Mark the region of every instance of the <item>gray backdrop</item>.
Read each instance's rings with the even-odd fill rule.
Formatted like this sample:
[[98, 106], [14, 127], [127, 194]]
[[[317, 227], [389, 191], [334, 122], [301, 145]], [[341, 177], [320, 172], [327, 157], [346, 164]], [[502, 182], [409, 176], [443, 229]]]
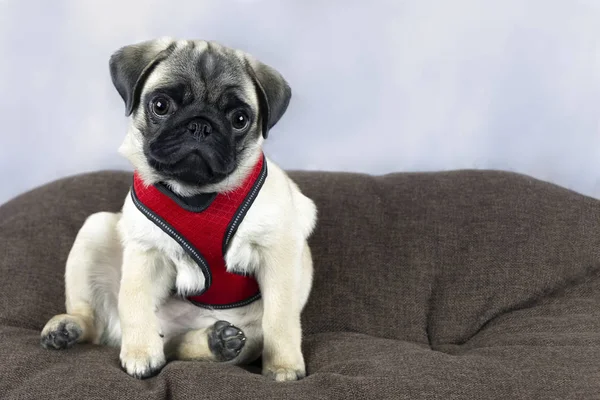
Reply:
[[600, 0], [548, 0], [278, 1], [58, 0], [48, 1], [0, 0], [0, 147], [0, 203], [28, 188], [65, 175], [91, 170], [130, 168], [116, 152], [126, 128], [123, 104], [111, 85], [106, 63], [112, 51], [123, 45], [159, 36], [212, 39], [249, 52], [281, 71], [290, 83], [295, 93], [289, 110], [270, 137], [265, 151], [285, 168], [363, 171], [376, 174], [397, 171], [485, 168], [512, 170], [532, 175], [600, 198]]

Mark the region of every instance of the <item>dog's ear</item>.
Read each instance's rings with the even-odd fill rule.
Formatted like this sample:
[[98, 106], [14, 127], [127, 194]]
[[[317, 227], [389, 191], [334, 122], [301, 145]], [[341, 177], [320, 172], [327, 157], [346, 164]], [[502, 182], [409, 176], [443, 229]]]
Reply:
[[262, 117], [262, 135], [266, 140], [269, 130], [278, 122], [285, 112], [291, 99], [291, 88], [279, 72], [248, 55], [247, 62], [249, 73], [255, 85], [258, 97], [260, 110]]
[[111, 77], [113, 84], [125, 103], [126, 111], [126, 116], [130, 115], [137, 105], [145, 80], [157, 64], [169, 56], [175, 47], [175, 41], [170, 38], [160, 38], [123, 47], [115, 52], [111, 57], [109, 63]]

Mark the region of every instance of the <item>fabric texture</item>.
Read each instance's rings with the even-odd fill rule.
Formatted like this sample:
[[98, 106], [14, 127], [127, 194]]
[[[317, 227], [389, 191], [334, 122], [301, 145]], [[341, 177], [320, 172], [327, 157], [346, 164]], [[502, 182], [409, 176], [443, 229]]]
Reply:
[[118, 349], [82, 344], [65, 351], [43, 350], [39, 343], [39, 333], [51, 315], [64, 312], [64, 264], [76, 233], [88, 215], [99, 210], [119, 211], [131, 182], [131, 174], [120, 172], [100, 172], [63, 179], [25, 194], [0, 207], [0, 399], [165, 399], [335, 399], [600, 399], [600, 202], [548, 183], [517, 174], [489, 171], [459, 171], [442, 173], [393, 174], [380, 177], [343, 173], [295, 172], [290, 175], [319, 208], [319, 223], [310, 241], [315, 265], [314, 289], [303, 315], [304, 351], [309, 376], [299, 382], [277, 383], [262, 378], [258, 365], [243, 367], [197, 362], [170, 362], [157, 377], [142, 381], [129, 377], [119, 368]]

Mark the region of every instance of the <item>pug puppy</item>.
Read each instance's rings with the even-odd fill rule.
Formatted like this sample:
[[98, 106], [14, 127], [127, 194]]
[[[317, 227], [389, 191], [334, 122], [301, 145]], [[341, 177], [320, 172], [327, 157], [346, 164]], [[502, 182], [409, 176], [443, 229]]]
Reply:
[[120, 152], [135, 166], [134, 182], [120, 213], [99, 212], [90, 216], [79, 231], [66, 264], [66, 313], [52, 317], [41, 332], [41, 343], [47, 349], [65, 349], [82, 342], [120, 347], [120, 362], [126, 373], [139, 379], [156, 375], [169, 359], [211, 361], [238, 364], [248, 363], [263, 355], [263, 374], [278, 381], [298, 380], [306, 375], [301, 347], [300, 314], [308, 299], [312, 281], [312, 259], [307, 240], [316, 223], [316, 207], [277, 165], [263, 155], [262, 145], [269, 132], [285, 112], [291, 97], [290, 87], [278, 72], [243, 52], [205, 41], [163, 38], [123, 47], [112, 55], [109, 63], [112, 80], [132, 120]]

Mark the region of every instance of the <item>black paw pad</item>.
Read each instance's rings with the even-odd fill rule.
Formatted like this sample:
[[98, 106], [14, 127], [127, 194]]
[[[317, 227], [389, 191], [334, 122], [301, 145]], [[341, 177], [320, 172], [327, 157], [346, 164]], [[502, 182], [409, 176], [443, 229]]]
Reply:
[[208, 335], [208, 339], [209, 347], [211, 351], [219, 361], [228, 361], [234, 359], [241, 351], [245, 344], [246, 338], [243, 332], [239, 329], [226, 321], [218, 321], [213, 326]]
[[49, 332], [41, 338], [41, 343], [44, 348], [49, 349], [66, 349], [71, 347], [75, 344], [82, 333], [82, 329], [77, 324], [70, 321], [59, 323], [56, 329]]

